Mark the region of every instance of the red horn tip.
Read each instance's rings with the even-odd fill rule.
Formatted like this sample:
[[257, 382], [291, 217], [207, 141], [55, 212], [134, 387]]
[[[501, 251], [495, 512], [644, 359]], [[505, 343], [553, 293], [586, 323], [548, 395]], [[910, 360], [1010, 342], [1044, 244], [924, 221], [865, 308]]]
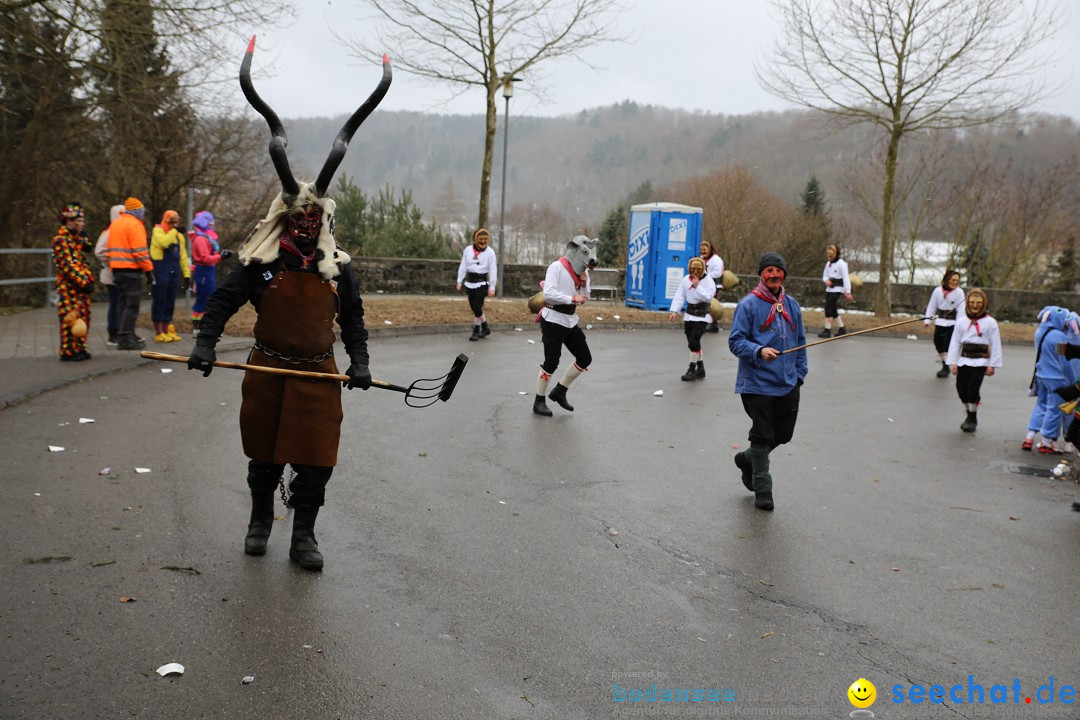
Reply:
[[252, 53], [254, 49], [256, 37], [257, 36], [253, 35], [250, 40], [247, 49], [246, 53]]
[[390, 63], [388, 54], [384, 53], [383, 56], [382, 60], [383, 64], [386, 64]]

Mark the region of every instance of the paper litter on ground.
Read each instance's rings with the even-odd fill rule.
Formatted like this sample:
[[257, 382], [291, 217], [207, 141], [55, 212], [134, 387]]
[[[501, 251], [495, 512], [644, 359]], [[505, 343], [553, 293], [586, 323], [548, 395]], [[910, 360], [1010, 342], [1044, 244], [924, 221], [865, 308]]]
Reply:
[[65, 450], [65, 448], [61, 446], [59, 446], [49, 445], [48, 448], [50, 452], [60, 452]]
[[94, 423], [95, 421], [94, 419], [90, 418], [80, 417], [79, 419], [79, 423], [82, 424]]
[[163, 677], [172, 674], [182, 675], [184, 673], [185, 669], [182, 664], [173, 662], [174, 663], [168, 663], [157, 668], [156, 672]]
[[135, 469], [136, 472], [141, 474], [144, 473], [150, 473], [151, 469], [149, 468], [137, 467]]
[[160, 370], [162, 374], [168, 374], [173, 372], [174, 371], [170, 368], [161, 368]]

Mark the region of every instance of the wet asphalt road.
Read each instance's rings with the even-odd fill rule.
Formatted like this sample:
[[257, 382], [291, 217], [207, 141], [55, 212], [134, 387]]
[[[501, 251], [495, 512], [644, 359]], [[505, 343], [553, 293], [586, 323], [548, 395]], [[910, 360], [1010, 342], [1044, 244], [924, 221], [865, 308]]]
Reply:
[[[772, 454], [777, 511], [756, 512], [732, 462], [733, 445], [745, 446], [748, 422], [733, 391], [736, 362], [726, 351], [726, 335], [706, 336], [706, 381], [681, 383], [688, 356], [681, 333], [656, 330], [589, 333], [595, 365], [569, 392], [577, 411], [543, 419], [529, 412], [541, 350], [535, 326], [469, 344], [463, 336], [413, 336], [372, 341], [374, 377], [401, 384], [446, 372], [458, 351], [472, 357], [452, 400], [424, 410], [407, 408], [396, 392], [347, 392], [340, 459], [316, 531], [328, 565], [320, 575], [302, 571], [288, 561], [288, 521], [277, 522], [265, 558], [242, 554], [248, 507], [237, 421], [241, 374], [219, 368], [206, 380], [178, 365], [137, 368], [52, 392], [0, 412], [5, 457], [0, 474], [7, 502], [2, 537], [0, 718], [593, 718], [703, 714], [847, 717], [846, 687], [862, 676], [877, 685], [877, 717], [1078, 717], [1074, 706], [1023, 704], [1039, 684], [1080, 685], [1077, 605], [1080, 514], [1070, 511], [1080, 485], [1025, 473], [1022, 466], [1050, 469], [1057, 459], [1019, 451], [1030, 407], [1030, 348], [1005, 347], [1005, 370], [986, 381], [979, 430], [973, 437], [957, 429], [964, 416], [951, 381], [935, 379], [935, 357], [927, 341], [861, 337], [812, 348], [795, 441]], [[986, 686], [1022, 681], [1021, 705], [893, 705], [892, 686], [966, 683], [969, 673]], [[729, 689], [734, 701], [673, 704], [614, 702], [613, 691], [659, 686]], [[159, 678], [154, 669], [173, 660], [187, 667], [183, 677]]]

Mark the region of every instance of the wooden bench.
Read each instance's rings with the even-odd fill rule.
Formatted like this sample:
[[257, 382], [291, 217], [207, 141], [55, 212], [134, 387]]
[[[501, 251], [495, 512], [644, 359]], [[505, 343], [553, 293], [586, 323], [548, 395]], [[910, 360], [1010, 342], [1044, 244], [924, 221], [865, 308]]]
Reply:
[[618, 302], [620, 291], [619, 282], [620, 272], [618, 269], [596, 268], [589, 271], [590, 279], [590, 284], [592, 299], [599, 299], [597, 293], [608, 293], [611, 300]]

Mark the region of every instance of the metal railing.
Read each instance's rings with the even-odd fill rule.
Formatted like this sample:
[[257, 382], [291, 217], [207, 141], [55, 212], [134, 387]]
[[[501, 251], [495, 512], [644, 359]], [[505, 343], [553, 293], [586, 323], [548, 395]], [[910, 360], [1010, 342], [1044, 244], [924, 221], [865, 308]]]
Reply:
[[44, 254], [48, 255], [46, 262], [46, 271], [50, 275], [42, 277], [0, 279], [0, 286], [45, 282], [50, 284], [56, 281], [52, 266], [52, 248], [0, 248], [0, 255], [33, 254]]

